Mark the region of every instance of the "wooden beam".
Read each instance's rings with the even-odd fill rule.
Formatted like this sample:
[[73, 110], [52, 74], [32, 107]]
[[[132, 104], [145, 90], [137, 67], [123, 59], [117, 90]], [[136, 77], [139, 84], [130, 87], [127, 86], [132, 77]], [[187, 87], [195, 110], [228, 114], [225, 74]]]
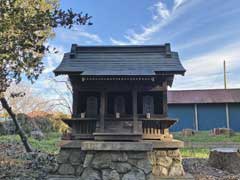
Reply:
[[132, 98], [133, 112], [133, 131], [134, 133], [138, 133], [138, 124], [137, 109], [137, 91], [135, 87], [132, 92]]
[[163, 84], [163, 90], [164, 88], [163, 93], [163, 112], [164, 116], [166, 116], [167, 118], [168, 112], [168, 104], [167, 100], [168, 102], [167, 97], [167, 81], [164, 81]]
[[104, 122], [105, 108], [105, 92], [103, 91], [101, 92], [100, 105], [100, 132], [102, 132], [103, 134], [104, 130]]

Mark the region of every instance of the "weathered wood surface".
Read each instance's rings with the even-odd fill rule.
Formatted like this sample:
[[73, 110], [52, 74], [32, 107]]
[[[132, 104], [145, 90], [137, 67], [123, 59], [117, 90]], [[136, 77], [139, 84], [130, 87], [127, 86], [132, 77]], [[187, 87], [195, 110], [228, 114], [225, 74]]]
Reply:
[[213, 167], [227, 171], [231, 173], [238, 174], [240, 173], [240, 150], [235, 148], [217, 148], [211, 150], [209, 158], [209, 164]]

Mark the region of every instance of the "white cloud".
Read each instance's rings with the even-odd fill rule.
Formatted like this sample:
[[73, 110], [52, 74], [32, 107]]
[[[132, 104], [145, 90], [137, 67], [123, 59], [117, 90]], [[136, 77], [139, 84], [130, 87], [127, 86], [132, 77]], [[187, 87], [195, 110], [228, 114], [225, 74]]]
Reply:
[[86, 38], [88, 42], [91, 41], [93, 43], [97, 43], [99, 44], [103, 42], [103, 41], [99, 36], [99, 35], [92, 33], [90, 33], [86, 31], [81, 28], [75, 28], [71, 30], [70, 31], [72, 32], [68, 33], [70, 32], [68, 31], [64, 31], [60, 33], [60, 37], [64, 40], [70, 41], [81, 42], [81, 41], [84, 37], [84, 41]]
[[113, 44], [118, 45], [127, 45], [129, 44], [123, 41], [121, 41], [111, 38], [110, 39], [110, 40]]
[[[228, 75], [231, 76], [231, 72], [235, 71], [240, 68], [240, 50], [239, 52], [240, 43], [234, 43], [236, 44], [227, 45], [222, 48], [210, 53], [204, 54], [182, 62], [187, 71], [185, 77], [177, 77], [174, 84], [173, 89], [188, 89], [211, 88], [223, 88], [223, 61], [226, 60], [227, 68]], [[234, 73], [234, 76], [229, 77], [228, 84], [229, 82], [229, 87], [235, 88], [236, 87], [240, 88], [240, 76], [236, 76]]]
[[137, 33], [133, 30], [128, 30], [128, 33], [124, 36], [127, 40], [126, 42], [120, 41], [117, 40], [111, 37], [110, 40], [113, 44], [121, 45], [126, 44], [142, 44], [150, 40], [155, 33], [158, 32], [164, 27], [176, 18], [181, 12], [181, 10], [184, 4], [185, 4], [190, 0], [174, 0], [174, 6], [170, 8], [166, 7], [168, 6], [161, 1], [160, 1], [154, 5], [151, 9], [153, 9], [153, 12], [152, 21], [149, 25], [142, 28], [142, 32], [141, 33]]
[[58, 53], [49, 53], [45, 55], [47, 56], [45, 56], [43, 61], [44, 63], [45, 68], [43, 72], [44, 74], [52, 72], [56, 67], [62, 60], [64, 55], [64, 48], [62, 46], [58, 46], [52, 45], [50, 43], [50, 47], [52, 48], [56, 48], [57, 52]]

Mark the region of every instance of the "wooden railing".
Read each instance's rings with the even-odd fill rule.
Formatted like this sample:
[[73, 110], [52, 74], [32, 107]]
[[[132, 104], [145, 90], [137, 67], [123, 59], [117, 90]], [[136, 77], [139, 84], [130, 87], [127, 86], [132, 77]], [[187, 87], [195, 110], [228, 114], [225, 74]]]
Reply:
[[81, 134], [93, 134], [95, 132], [96, 128], [96, 120], [85, 120], [81, 121], [76, 121], [79, 122], [75, 125], [77, 125], [76, 129], [76, 133]]
[[167, 138], [171, 138], [171, 136], [169, 133], [169, 129], [177, 120], [165, 118], [155, 118], [153, 119], [142, 119], [142, 125], [143, 139], [152, 139], [161, 140]]
[[142, 120], [143, 137], [143, 139], [161, 139], [164, 133], [163, 129], [163, 125], [161, 121], [151, 120]]

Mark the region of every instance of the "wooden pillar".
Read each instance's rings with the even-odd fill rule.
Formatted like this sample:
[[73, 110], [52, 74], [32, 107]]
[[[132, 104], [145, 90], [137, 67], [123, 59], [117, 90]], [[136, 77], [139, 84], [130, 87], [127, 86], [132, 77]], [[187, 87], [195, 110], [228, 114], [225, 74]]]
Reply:
[[103, 133], [104, 131], [104, 123], [105, 109], [105, 92], [101, 92], [100, 103], [100, 132]]
[[163, 114], [166, 118], [168, 115], [168, 107], [167, 92], [167, 81], [164, 81], [163, 84]]
[[75, 84], [74, 86], [73, 84], [73, 92], [72, 97], [73, 101], [72, 108], [72, 117], [77, 117], [78, 113], [78, 106], [79, 102], [78, 104], [79, 98], [79, 94], [78, 89]]
[[133, 109], [132, 107], [133, 111], [133, 131], [134, 133], [138, 133], [138, 124], [137, 109], [137, 91], [135, 87], [132, 92], [132, 103]]

